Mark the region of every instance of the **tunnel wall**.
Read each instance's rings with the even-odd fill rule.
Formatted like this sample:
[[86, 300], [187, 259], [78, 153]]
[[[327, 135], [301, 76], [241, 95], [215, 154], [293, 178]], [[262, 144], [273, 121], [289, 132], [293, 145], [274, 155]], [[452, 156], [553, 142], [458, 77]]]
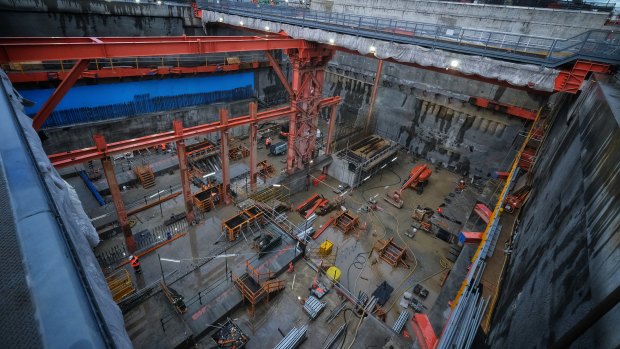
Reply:
[[574, 36], [591, 29], [602, 29], [609, 13], [584, 11], [575, 11], [552, 9], [507, 6], [435, 1], [390, 0], [377, 2], [373, 0], [312, 0], [311, 9], [322, 11], [345, 13], [369, 16], [402, 19], [414, 22], [419, 22], [486, 30], [543, 36], [547, 37], [566, 38]]
[[[535, 110], [547, 99], [538, 95], [531, 95], [523, 91], [422, 70], [395, 64], [385, 65], [374, 108], [371, 129], [376, 133], [398, 142], [410, 152], [433, 163], [464, 173], [485, 177], [496, 171], [503, 171], [510, 165], [512, 144], [524, 125], [524, 120], [468, 104], [469, 97], [468, 93], [507, 103], [512, 103]], [[339, 95], [342, 99], [338, 114], [336, 135], [337, 149], [346, 147], [347, 142], [351, 143], [362, 133], [366, 123], [374, 78], [368, 70], [376, 68], [376, 60], [350, 55], [352, 60], [338, 53], [327, 71], [324, 90], [326, 95]]]
[[159, 36], [204, 35], [200, 21], [194, 18], [192, 9], [190, 5], [164, 3], [160, 5], [144, 2], [138, 3], [126, 1], [121, 2], [111, 1], [47, 0], [0, 0], [0, 20], [2, 24], [0, 31], [1, 36]]
[[[530, 348], [548, 348], [566, 333], [596, 305], [620, 284], [620, 182], [620, 84], [598, 75], [595, 80], [590, 81], [573, 104], [558, 115], [540, 152], [533, 179], [533, 190], [527, 203], [522, 210], [516, 240], [495, 311], [489, 341], [493, 348], [525, 347]], [[620, 319], [620, 307], [616, 304], [609, 313], [587, 330], [571, 347], [576, 348], [617, 348], [620, 344], [620, 332], [616, 331]]]

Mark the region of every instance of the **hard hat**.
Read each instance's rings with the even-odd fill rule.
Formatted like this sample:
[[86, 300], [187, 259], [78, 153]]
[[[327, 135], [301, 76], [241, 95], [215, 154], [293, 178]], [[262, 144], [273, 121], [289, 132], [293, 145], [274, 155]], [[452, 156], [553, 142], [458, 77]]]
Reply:
[[132, 255], [129, 256], [129, 261], [133, 260], [135, 257]]

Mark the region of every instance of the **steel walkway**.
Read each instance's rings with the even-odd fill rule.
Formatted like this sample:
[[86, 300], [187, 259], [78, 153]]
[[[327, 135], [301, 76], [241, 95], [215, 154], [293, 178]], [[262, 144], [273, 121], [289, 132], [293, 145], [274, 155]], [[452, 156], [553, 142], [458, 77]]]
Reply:
[[479, 30], [384, 18], [310, 10], [297, 7], [261, 5], [244, 2], [198, 0], [198, 7], [203, 10], [264, 20], [314, 29], [319, 29], [336, 33], [368, 38], [404, 44], [411, 44], [431, 48], [435, 48], [458, 53], [477, 55], [520, 63], [529, 63], [553, 68], [581, 60], [611, 64], [620, 64], [620, 32], [600, 30], [592, 30], [568, 39], [557, 39], [508, 33]]

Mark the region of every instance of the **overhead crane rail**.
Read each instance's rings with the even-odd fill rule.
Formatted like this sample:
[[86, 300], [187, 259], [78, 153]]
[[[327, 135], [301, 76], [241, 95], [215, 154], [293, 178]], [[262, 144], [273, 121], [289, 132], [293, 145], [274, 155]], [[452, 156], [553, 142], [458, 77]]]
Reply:
[[110, 37], [106, 38], [86, 37], [28, 37], [18, 38], [14, 37], [0, 38], [0, 63], [28, 62], [58, 60], [105, 59], [128, 57], [143, 57], [185, 55], [231, 52], [262, 51], [267, 50], [311, 48], [313, 44], [301, 39], [293, 39], [278, 35], [261, 35], [259, 36], [214, 36], [142, 37]]
[[567, 39], [559, 39], [528, 35], [472, 29], [377, 17], [355, 15], [346, 13], [327, 12], [283, 6], [257, 6], [257, 4], [226, 1], [213, 2], [201, 0], [197, 4], [203, 10], [258, 19], [307, 28], [324, 30], [336, 33], [406, 44], [410, 44], [467, 54], [473, 54], [521, 63], [537, 64], [548, 67], [557, 67], [579, 60], [587, 60], [595, 62], [611, 64], [620, 64], [620, 31], [592, 30]]

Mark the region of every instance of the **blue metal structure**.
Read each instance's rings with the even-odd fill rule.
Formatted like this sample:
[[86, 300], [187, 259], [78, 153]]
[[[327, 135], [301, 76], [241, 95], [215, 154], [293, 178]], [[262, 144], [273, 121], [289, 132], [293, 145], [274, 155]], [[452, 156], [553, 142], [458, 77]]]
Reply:
[[317, 11], [295, 7], [260, 5], [242, 2], [198, 0], [198, 5], [203, 10], [258, 19], [343, 34], [403, 44], [410, 44], [460, 53], [477, 55], [521, 63], [535, 64], [550, 67], [557, 67], [580, 60], [611, 64], [620, 64], [620, 32], [600, 30], [592, 30], [568, 39], [558, 39], [527, 35], [480, 30], [376, 17], [362, 16], [352, 14]]
[[[86, 85], [73, 87], [46, 121], [43, 127], [51, 127], [101, 121], [124, 117], [129, 117], [141, 114], [160, 112], [220, 102], [246, 99], [254, 96], [254, 72], [240, 73], [212, 76], [139, 81], [119, 83], [103, 83], [95, 85]], [[31, 116], [35, 115], [55, 89], [24, 89], [19, 92], [26, 98], [35, 102], [34, 106], [26, 108], [26, 113]]]
[[100, 206], [104, 206], [105, 205], [105, 201], [104, 200], [93, 184], [88, 177], [85, 171], [83, 170], [82, 170], [78, 172], [80, 176], [86, 185], [89, 190], [100, 205]]

